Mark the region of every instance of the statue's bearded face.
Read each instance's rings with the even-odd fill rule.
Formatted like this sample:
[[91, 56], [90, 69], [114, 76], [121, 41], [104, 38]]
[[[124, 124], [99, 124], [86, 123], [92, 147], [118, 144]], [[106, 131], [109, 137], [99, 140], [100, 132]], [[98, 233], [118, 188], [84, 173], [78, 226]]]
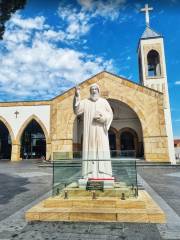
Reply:
[[96, 86], [92, 86], [90, 89], [90, 99], [94, 101], [98, 100], [99, 96], [99, 88]]

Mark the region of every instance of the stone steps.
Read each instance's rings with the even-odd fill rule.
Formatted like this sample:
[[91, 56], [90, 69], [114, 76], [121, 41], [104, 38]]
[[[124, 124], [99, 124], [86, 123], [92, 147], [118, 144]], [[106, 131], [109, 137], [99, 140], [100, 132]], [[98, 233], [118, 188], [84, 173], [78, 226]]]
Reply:
[[64, 199], [60, 197], [52, 197], [47, 199], [43, 201], [26, 212], [25, 217], [27, 221], [63, 221], [102, 222], [131, 222], [154, 223], [165, 223], [165, 215], [159, 207], [145, 191], [141, 190], [137, 198], [133, 198], [126, 200], [122, 200], [118, 198], [110, 197], [112, 198], [100, 198], [92, 200], [85, 197], [79, 197], [72, 199]]
[[137, 207], [135, 208], [141, 209], [145, 208], [145, 205], [143, 201], [135, 200], [136, 199], [130, 200], [126, 200], [116, 199], [112, 200], [111, 198], [104, 198], [94, 199], [96, 200], [82, 198], [68, 199], [62, 199], [58, 197], [53, 198], [53, 197], [48, 199], [43, 202], [45, 208], [56, 208], [54, 207], [61, 208], [79, 208], [80, 205], [81, 209], [87, 208], [92, 209], [97, 208], [101, 209], [101, 208], [105, 209], [109, 208], [110, 209], [116, 208], [121, 209], [131, 209]]
[[114, 209], [95, 208], [91, 209], [87, 208], [81, 209], [83, 208], [45, 208], [44, 210], [44, 207], [39, 205], [38, 208], [39, 213], [37, 214], [32, 212], [26, 214], [26, 220], [28, 217], [28, 221], [34, 220], [39, 221], [90, 221], [97, 222], [95, 221], [108, 222], [114, 222], [122, 220], [120, 221], [128, 221], [128, 219], [132, 218], [133, 215], [138, 216], [138, 221], [142, 220], [146, 222], [148, 222], [148, 218], [145, 210], [141, 208], [141, 211], [134, 211], [130, 213], [129, 210], [125, 209], [118, 210]]

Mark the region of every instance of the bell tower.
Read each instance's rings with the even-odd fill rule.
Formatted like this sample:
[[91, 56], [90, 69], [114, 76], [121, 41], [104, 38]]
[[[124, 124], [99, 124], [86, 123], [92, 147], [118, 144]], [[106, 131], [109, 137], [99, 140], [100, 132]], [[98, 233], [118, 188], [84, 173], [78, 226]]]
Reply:
[[145, 86], [151, 88], [164, 94], [164, 111], [166, 126], [166, 130], [168, 138], [169, 156], [170, 162], [175, 165], [176, 161], [175, 158], [174, 145], [171, 116], [168, 87], [167, 78], [166, 65], [164, 49], [164, 40], [162, 35], [153, 30], [150, 26], [149, 15], [149, 11], [153, 11], [153, 8], [149, 7], [148, 4], [145, 4], [145, 8], [140, 9], [141, 12], [145, 12], [146, 26], [145, 30], [141, 37], [139, 41], [138, 51], [139, 69], [140, 83]]

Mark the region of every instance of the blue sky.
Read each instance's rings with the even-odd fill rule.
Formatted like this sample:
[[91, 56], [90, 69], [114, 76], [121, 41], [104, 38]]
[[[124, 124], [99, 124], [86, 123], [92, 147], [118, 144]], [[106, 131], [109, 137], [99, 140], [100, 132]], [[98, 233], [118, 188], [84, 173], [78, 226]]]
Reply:
[[[24, 10], [16, 12], [6, 24], [6, 31], [4, 35], [4, 40], [0, 42], [0, 52], [1, 56], [0, 61], [0, 101], [36, 100], [49, 99], [57, 95], [78, 83], [103, 70], [109, 71], [127, 78], [135, 82], [139, 82], [137, 59], [137, 47], [139, 39], [145, 28], [145, 19], [144, 14], [139, 13], [139, 9], [148, 2], [144, 1], [112, 0], [114, 1], [92, 0], [62, 1], [29, 0]], [[153, 29], [163, 34], [165, 42], [165, 48], [170, 98], [173, 122], [174, 137], [180, 137], [180, 60], [180, 13], [180, 1], [176, 0], [170, 0], [168, 1], [148, 1], [149, 5], [154, 7], [154, 11], [150, 13], [150, 24]]]

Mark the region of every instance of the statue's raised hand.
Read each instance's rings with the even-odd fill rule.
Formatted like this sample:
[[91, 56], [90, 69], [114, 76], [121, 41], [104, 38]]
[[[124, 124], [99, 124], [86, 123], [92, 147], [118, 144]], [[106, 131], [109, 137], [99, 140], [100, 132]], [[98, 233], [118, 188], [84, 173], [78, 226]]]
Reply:
[[80, 88], [81, 87], [77, 86], [75, 88], [75, 95], [76, 97], [80, 97]]

